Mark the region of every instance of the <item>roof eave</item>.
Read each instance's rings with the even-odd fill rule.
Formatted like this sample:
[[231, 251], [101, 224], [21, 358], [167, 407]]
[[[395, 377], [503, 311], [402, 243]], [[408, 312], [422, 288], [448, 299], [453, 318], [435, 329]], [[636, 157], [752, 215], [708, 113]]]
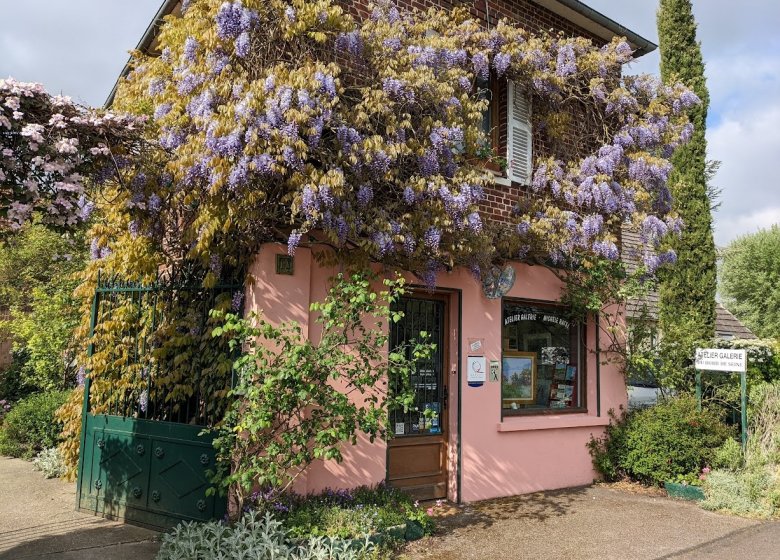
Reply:
[[637, 58], [656, 50], [658, 45], [634, 32], [624, 26], [578, 0], [531, 0], [535, 3], [578, 25], [582, 28], [607, 41], [616, 36], [625, 37], [635, 50], [633, 57]]
[[[655, 50], [657, 45], [608, 17], [593, 9], [578, 0], [531, 0], [537, 4], [553, 12], [578, 25], [584, 29], [608, 41], [615, 36], [624, 36], [635, 49], [634, 56], [639, 57]], [[135, 49], [145, 52], [152, 46], [165, 16], [172, 14], [181, 0], [164, 0]], [[129, 58], [103, 106], [108, 109], [112, 104], [121, 78], [127, 75], [130, 69]]]
[[[164, 0], [154, 17], [146, 29], [135, 49], [147, 53], [157, 36], [159, 29], [163, 22], [164, 17], [174, 12], [181, 0]], [[128, 59], [121, 72], [104, 104], [104, 108], [109, 108], [113, 103], [116, 92], [121, 79], [129, 73], [131, 57]]]

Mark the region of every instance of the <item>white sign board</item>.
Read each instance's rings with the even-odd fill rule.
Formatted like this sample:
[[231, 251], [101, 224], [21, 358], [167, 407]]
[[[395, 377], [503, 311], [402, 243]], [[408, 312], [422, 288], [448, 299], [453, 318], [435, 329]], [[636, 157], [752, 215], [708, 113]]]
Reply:
[[706, 349], [696, 348], [695, 368], [701, 370], [731, 372], [746, 372], [747, 362], [746, 350], [722, 349]]
[[469, 356], [467, 360], [468, 365], [467, 370], [467, 383], [482, 383], [486, 381], [486, 358], [483, 356]]

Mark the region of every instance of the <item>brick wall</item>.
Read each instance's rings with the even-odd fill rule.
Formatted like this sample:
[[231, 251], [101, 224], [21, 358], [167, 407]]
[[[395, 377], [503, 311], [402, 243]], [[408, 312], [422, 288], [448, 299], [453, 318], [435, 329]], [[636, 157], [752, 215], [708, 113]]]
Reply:
[[[561, 32], [568, 36], [581, 36], [591, 39], [595, 45], [603, 45], [605, 41], [541, 6], [529, 0], [473, 0], [469, 1], [427, 0], [395, 0], [395, 4], [401, 9], [410, 9], [426, 10], [432, 7], [451, 9], [455, 7], [468, 7], [473, 16], [487, 26], [489, 17], [489, 24], [494, 27], [501, 18], [506, 18], [533, 33], [549, 32], [556, 33]], [[520, 198], [528, 194], [520, 185], [515, 183], [511, 186], [496, 185], [486, 190], [486, 197], [480, 205], [480, 210], [488, 219], [499, 222], [508, 222]], [[499, 80], [497, 93], [499, 101], [498, 130], [499, 145], [497, 151], [499, 156], [504, 157], [506, 153], [507, 131], [507, 99], [508, 91], [505, 80]], [[369, 18], [368, 0], [339, 0], [340, 4], [350, 13], [358, 19]], [[550, 153], [550, 147], [546, 138], [534, 131], [533, 150], [534, 158]], [[571, 139], [574, 143], [578, 136], [574, 130]]]

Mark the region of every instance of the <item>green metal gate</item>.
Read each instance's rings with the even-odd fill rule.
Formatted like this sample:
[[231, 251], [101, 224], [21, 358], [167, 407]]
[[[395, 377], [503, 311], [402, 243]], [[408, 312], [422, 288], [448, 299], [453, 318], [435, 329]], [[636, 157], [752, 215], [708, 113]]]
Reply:
[[[226, 511], [226, 499], [215, 494], [208, 497], [206, 491], [210, 486], [209, 471], [214, 468], [215, 456], [211, 435], [203, 431], [215, 425], [222, 417], [224, 399], [215, 398], [213, 387], [224, 383], [224, 391], [229, 390], [233, 378], [229, 363], [207, 363], [206, 345], [220, 343], [210, 340], [209, 310], [215, 306], [226, 308], [240, 300], [243, 287], [240, 283], [226, 284], [206, 290], [197, 283], [188, 284], [168, 277], [148, 285], [99, 279], [92, 307], [89, 356], [107, 360], [108, 379], [94, 380], [89, 376], [85, 379], [76, 509], [164, 530], [183, 520], [206, 520], [223, 517]], [[116, 329], [118, 320], [121, 327], [116, 346], [99, 348], [96, 335], [106, 326]], [[160, 337], [167, 337], [177, 352], [161, 354]], [[103, 383], [99, 398], [93, 397], [95, 383]], [[129, 386], [119, 381], [129, 377], [138, 380]], [[171, 384], [171, 376], [178, 376], [175, 385]]]

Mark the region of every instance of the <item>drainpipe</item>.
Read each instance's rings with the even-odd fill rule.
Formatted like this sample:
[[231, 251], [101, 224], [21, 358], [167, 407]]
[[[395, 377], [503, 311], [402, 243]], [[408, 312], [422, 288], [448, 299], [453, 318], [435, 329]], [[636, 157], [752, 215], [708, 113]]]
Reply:
[[596, 393], [597, 413], [597, 417], [601, 417], [601, 391], [600, 368], [600, 316], [598, 312], [594, 313], [595, 319], [595, 337], [596, 369]]

